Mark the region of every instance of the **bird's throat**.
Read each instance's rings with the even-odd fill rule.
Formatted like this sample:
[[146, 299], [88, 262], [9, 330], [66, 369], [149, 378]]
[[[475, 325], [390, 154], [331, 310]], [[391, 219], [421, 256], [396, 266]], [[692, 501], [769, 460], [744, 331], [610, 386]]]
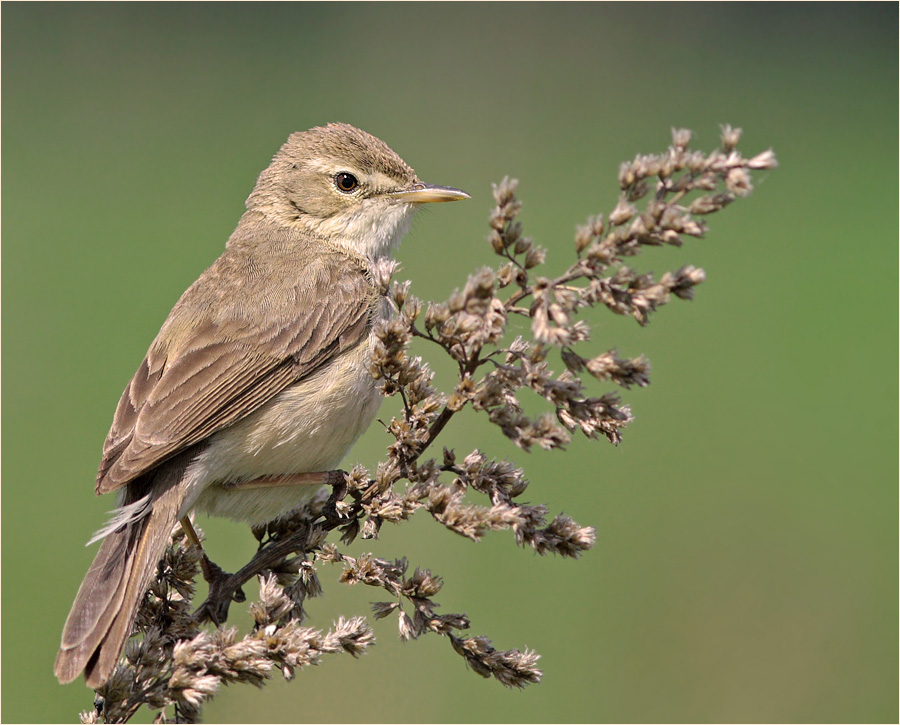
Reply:
[[386, 203], [382, 200], [373, 199], [364, 203], [354, 210], [325, 219], [317, 220], [315, 232], [318, 236], [341, 246], [358, 255], [371, 260], [376, 260], [391, 257], [410, 228], [416, 205], [401, 203]]

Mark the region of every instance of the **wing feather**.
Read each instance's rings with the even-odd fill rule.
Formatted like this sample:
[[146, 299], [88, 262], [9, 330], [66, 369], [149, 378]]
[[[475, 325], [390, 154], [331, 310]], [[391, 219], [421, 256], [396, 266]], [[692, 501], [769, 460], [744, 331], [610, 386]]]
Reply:
[[[338, 353], [360, 343], [367, 337], [371, 312], [378, 298], [361, 261], [339, 252], [312, 255], [313, 262], [299, 268], [292, 280], [277, 266], [270, 279], [261, 279], [257, 262], [243, 265], [227, 252], [185, 294], [173, 310], [121, 398], [104, 449], [97, 480], [98, 494], [118, 489], [179, 452], [258, 409], [284, 389], [304, 378]], [[243, 286], [247, 294], [230, 307], [221, 307], [221, 285]]]

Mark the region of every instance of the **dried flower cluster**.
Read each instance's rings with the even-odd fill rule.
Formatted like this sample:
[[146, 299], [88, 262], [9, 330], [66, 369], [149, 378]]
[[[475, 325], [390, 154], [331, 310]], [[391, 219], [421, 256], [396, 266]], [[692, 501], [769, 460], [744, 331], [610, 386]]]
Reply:
[[[466, 614], [439, 614], [433, 598], [443, 586], [443, 579], [419, 567], [410, 576], [406, 557], [390, 561], [367, 555], [349, 557], [325, 537], [339, 527], [343, 543], [376, 537], [383, 523], [401, 523], [423, 508], [437, 523], [475, 542], [491, 531], [511, 529], [518, 545], [574, 558], [595, 545], [595, 531], [560, 513], [548, 521], [548, 508], [518, 501], [529, 484], [520, 468], [475, 450], [462, 458], [446, 447], [440, 457], [424, 457], [453, 416], [468, 407], [483, 415], [519, 448], [564, 449], [576, 432], [617, 443], [633, 415], [614, 393], [592, 394], [583, 375], [627, 389], [649, 385], [649, 363], [644, 357], [622, 358], [615, 349], [582, 353], [591, 329], [580, 314], [599, 305], [646, 325], [653, 313], [673, 297], [689, 300], [705, 273], [690, 265], [657, 277], [637, 272], [624, 262], [648, 246], [681, 245], [686, 237], [702, 237], [708, 228], [701, 217], [719, 210], [752, 190], [751, 171], [775, 168], [775, 155], [769, 150], [747, 160], [736, 150], [741, 131], [723, 126], [720, 149], [709, 154], [689, 150], [690, 132], [673, 129], [673, 144], [661, 155], [639, 155], [619, 168], [620, 200], [606, 218], [598, 215], [577, 228], [574, 241], [575, 261], [557, 277], [540, 274], [548, 253], [522, 234], [515, 180], [505, 179], [495, 187], [488, 242], [500, 261], [496, 267], [482, 267], [445, 301], [424, 303], [410, 293], [410, 283], [390, 283], [396, 265], [385, 262], [372, 273], [398, 314], [378, 327], [371, 370], [385, 396], [398, 396], [403, 407], [386, 427], [393, 441], [373, 474], [357, 465], [326, 501], [326, 492], [285, 518], [253, 530], [261, 546], [251, 561], [235, 574], [226, 574], [185, 541], [177, 528], [135, 624], [142, 638], [131, 642], [113, 678], [99, 691], [96, 710], [82, 715], [83, 722], [125, 722], [142, 704], [160, 711], [160, 723], [170, 705], [177, 721], [195, 721], [200, 707], [224, 683], [246, 682], [259, 686], [277, 670], [290, 680], [296, 669], [318, 662], [325, 653], [361, 653], [375, 640], [364, 618], [340, 619], [328, 633], [302, 627], [304, 601], [321, 593], [316, 566], [325, 563], [342, 564], [341, 582], [379, 587], [391, 598], [373, 605], [375, 620], [397, 615], [399, 636], [406, 641], [430, 633], [444, 636], [475, 672], [514, 688], [541, 681], [536, 652], [497, 651], [486, 637], [460, 635], [471, 626]], [[451, 390], [437, 390], [429, 364], [409, 351], [413, 338], [425, 340], [456, 363], [457, 379]], [[249, 605], [254, 629], [241, 639], [234, 628], [223, 629], [231, 601], [244, 601], [242, 585], [257, 576], [261, 583], [259, 602]], [[210, 584], [210, 596], [193, 615], [190, 610], [198, 568]], [[529, 320], [531, 334], [507, 339], [512, 314]], [[524, 390], [544, 401], [544, 412], [529, 416], [522, 404]], [[221, 626], [211, 630], [201, 628], [206, 619]], [[558, 358], [563, 368], [557, 373], [550, 366]]]
[[143, 637], [131, 640], [112, 678], [96, 692], [95, 709], [81, 714], [81, 722], [127, 722], [141, 705], [161, 710], [155, 722], [166, 722], [166, 708], [171, 706], [176, 722], [194, 722], [199, 718], [200, 706], [224, 684], [247, 683], [260, 686], [277, 671], [290, 681], [296, 669], [320, 663], [323, 655], [344, 652], [357, 656], [375, 641], [365, 617], [339, 618], [328, 633], [301, 626], [303, 599], [321, 592], [314, 570], [300, 556], [282, 563], [278, 570], [259, 575], [260, 599], [249, 606], [254, 625], [251, 633], [239, 639], [236, 628], [200, 629], [201, 618], [193, 615], [190, 606], [202, 554], [196, 547], [189, 546], [179, 526], [159, 565], [157, 575], [143, 601], [134, 628]]
[[[399, 635], [402, 640], [414, 639], [430, 631], [448, 637], [455, 650], [466, 659], [475, 671], [485, 677], [494, 677], [508, 687], [522, 687], [527, 684], [540, 681], [542, 673], [535, 666], [539, 656], [532, 651], [521, 652], [514, 650], [499, 652], [492, 647], [490, 641], [483, 637], [461, 638], [454, 635], [452, 630], [464, 630], [470, 626], [466, 614], [435, 614], [436, 605], [431, 599], [443, 587], [443, 581], [426, 570], [416, 569], [411, 577], [406, 576], [408, 566], [406, 558], [391, 562], [366, 555], [354, 558], [341, 554], [334, 544], [325, 544], [317, 557], [321, 561], [340, 562], [345, 565], [340, 581], [350, 584], [360, 583], [383, 588], [398, 600], [372, 604], [375, 619], [381, 619], [397, 611]], [[410, 617], [400, 603], [401, 598], [407, 600], [413, 608], [414, 614]]]

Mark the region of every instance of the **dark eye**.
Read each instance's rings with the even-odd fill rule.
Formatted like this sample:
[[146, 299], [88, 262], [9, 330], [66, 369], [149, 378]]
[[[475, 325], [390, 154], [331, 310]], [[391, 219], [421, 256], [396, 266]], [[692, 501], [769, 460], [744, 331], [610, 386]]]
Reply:
[[359, 185], [357, 178], [353, 175], [347, 172], [341, 172], [335, 175], [335, 184], [340, 191], [347, 193], [354, 191]]

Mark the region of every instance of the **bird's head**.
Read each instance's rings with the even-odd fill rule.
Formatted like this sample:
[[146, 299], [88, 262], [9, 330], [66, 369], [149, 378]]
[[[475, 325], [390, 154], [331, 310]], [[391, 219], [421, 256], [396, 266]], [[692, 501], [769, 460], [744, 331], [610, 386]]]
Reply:
[[259, 177], [256, 186], [247, 201], [247, 210], [260, 212], [276, 223], [299, 228], [326, 241], [339, 244], [367, 258], [376, 259], [389, 256], [409, 227], [413, 213], [421, 204], [466, 199], [470, 196], [457, 188], [430, 185], [420, 181], [412, 168], [381, 140], [348, 124], [331, 124], [291, 135]]

